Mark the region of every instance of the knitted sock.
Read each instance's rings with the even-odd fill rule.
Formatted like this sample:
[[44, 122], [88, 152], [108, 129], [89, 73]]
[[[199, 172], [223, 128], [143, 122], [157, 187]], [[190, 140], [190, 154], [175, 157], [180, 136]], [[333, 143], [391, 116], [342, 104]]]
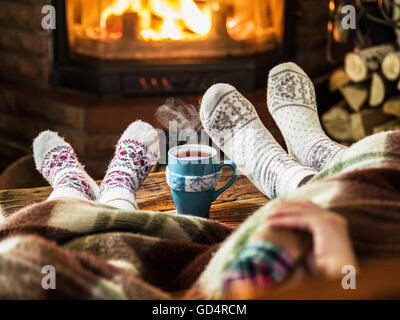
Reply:
[[302, 165], [311, 167], [317, 170], [321, 170], [328, 163], [341, 151], [346, 148], [331, 140], [324, 132], [320, 123], [316, 103], [315, 90], [311, 81], [302, 69], [293, 63], [284, 63], [272, 69], [269, 74], [268, 91], [267, 95], [268, 99], [267, 103], [270, 112], [281, 131], [285, 139], [290, 154], [294, 155]]
[[241, 171], [265, 194], [270, 198], [276, 198], [298, 187], [303, 181], [316, 174], [315, 170], [301, 166], [295, 159], [287, 154], [263, 125], [254, 108], [234, 87], [226, 84], [218, 84], [211, 87], [203, 97], [200, 113], [201, 120], [206, 131], [213, 141], [231, 160], [235, 162]]
[[100, 197], [99, 202], [105, 204], [124, 210], [137, 210], [136, 193], [146, 177], [158, 160], [159, 154], [159, 144], [157, 132], [147, 123], [140, 121], [136, 121], [129, 126], [123, 134], [116, 147], [115, 154], [108, 168], [107, 172], [101, 185]]
[[33, 143], [33, 151], [36, 168], [43, 176], [53, 188], [53, 191], [47, 200], [52, 200], [60, 198], [71, 198], [84, 199], [96, 201], [99, 194], [99, 188], [95, 181], [86, 173], [83, 167], [79, 162], [72, 147], [54, 132], [48, 131], [44, 131], [37, 136]]

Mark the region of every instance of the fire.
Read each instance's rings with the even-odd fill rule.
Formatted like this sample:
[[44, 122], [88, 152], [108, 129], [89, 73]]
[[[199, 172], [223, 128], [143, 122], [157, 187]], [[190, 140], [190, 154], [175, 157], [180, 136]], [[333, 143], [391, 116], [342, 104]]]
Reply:
[[[194, 0], [115, 0], [102, 12], [100, 24], [102, 30], [106, 30], [111, 17], [121, 17], [126, 13], [130, 12], [137, 13], [140, 36], [146, 40], [163, 40], [167, 39], [178, 40], [189, 38], [194, 35], [197, 36], [205, 36], [211, 31], [211, 13], [209, 8], [200, 9]], [[122, 30], [118, 33], [118, 37], [122, 37]]]

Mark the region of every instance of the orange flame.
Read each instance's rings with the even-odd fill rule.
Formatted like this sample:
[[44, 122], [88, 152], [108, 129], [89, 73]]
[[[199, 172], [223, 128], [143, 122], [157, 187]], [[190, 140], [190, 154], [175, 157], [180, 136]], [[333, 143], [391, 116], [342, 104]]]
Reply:
[[161, 40], [165, 39], [180, 40], [191, 35], [204, 36], [210, 32], [211, 28], [211, 14], [208, 8], [201, 10], [193, 0], [149, 0], [145, 6], [141, 0], [114, 0], [113, 3], [102, 12], [101, 17], [100, 25], [103, 30], [106, 30], [108, 21], [111, 16], [122, 16], [128, 12], [136, 12], [139, 18], [140, 36], [146, 40]]

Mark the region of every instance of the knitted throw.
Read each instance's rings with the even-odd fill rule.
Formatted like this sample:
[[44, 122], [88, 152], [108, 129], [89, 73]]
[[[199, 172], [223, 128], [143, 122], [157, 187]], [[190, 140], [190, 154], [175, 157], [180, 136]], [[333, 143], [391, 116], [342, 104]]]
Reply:
[[[185, 290], [188, 298], [222, 298], [232, 283], [251, 285], [262, 290], [271, 290], [286, 280], [297, 264], [284, 250], [264, 240], [265, 216], [277, 202], [271, 201], [248, 218], [236, 231], [215, 221], [172, 214], [139, 211], [133, 212], [123, 211], [84, 200], [54, 200], [27, 207], [6, 218], [0, 225], [0, 298], [46, 299], [51, 298], [108, 299], [165, 299], [173, 297], [171, 293]], [[354, 248], [360, 260], [400, 256], [400, 132], [390, 132], [375, 135], [362, 140], [340, 154], [327, 165], [324, 170], [305, 185], [287, 195], [286, 200], [310, 200], [324, 208], [334, 211], [347, 217]], [[56, 290], [44, 290], [41, 283], [44, 276], [41, 271], [48, 264], [56, 269]]]

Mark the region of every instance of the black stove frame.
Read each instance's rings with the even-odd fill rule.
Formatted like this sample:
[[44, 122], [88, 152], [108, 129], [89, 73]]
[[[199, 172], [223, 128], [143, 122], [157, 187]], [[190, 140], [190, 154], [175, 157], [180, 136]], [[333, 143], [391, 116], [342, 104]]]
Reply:
[[[292, 46], [288, 41], [288, 37], [284, 37], [283, 43], [279, 48], [260, 54], [248, 56], [220, 58], [172, 59], [135, 60], [121, 61], [105, 61], [74, 54], [70, 48], [67, 34], [66, 7], [66, 0], [54, 0], [53, 4], [56, 9], [56, 28], [53, 32], [54, 63], [52, 72], [51, 81], [54, 86], [65, 87], [102, 96], [125, 96], [175, 94], [197, 94], [202, 93], [213, 84], [221, 82], [231, 84], [243, 92], [253, 91], [257, 89], [265, 88], [267, 73], [270, 68], [290, 55]], [[285, 35], [290, 34], [290, 19], [285, 18]], [[292, 0], [286, 0], [285, 13], [290, 12]]]

